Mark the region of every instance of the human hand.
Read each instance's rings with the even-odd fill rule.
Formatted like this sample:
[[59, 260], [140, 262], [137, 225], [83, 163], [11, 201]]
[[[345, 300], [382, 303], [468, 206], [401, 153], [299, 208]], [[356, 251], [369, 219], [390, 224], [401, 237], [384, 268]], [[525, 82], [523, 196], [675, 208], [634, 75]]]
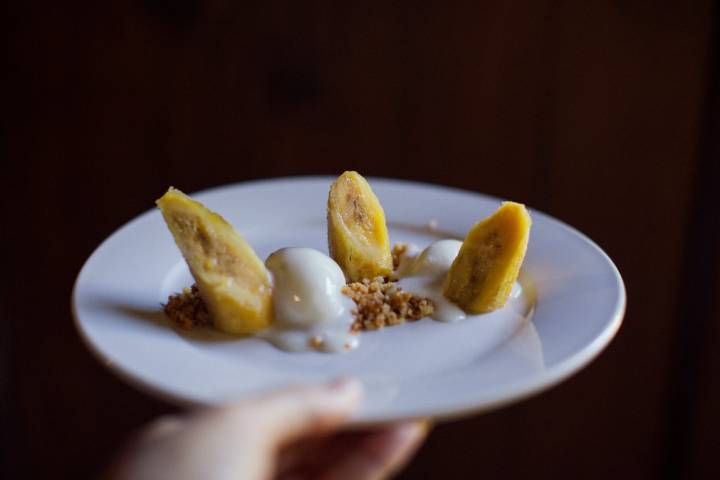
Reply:
[[397, 471], [407, 462], [426, 436], [428, 422], [420, 421], [399, 423], [367, 432], [338, 432], [348, 421], [350, 416], [359, 405], [362, 394], [361, 385], [355, 381], [341, 380], [322, 386], [295, 388], [234, 404], [209, 409], [185, 416], [161, 418], [144, 429], [137, 440], [113, 465], [109, 478], [116, 480], [173, 479], [246, 480], [284, 479], [365, 480], [385, 478]]

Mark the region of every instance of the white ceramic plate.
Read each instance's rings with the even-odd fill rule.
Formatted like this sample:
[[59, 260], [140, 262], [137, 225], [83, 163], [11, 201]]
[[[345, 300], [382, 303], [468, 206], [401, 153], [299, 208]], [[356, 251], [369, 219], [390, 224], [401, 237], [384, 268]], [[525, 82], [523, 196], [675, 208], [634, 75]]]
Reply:
[[[175, 330], [160, 309], [169, 294], [193, 283], [191, 276], [158, 211], [144, 213], [115, 232], [89, 258], [78, 277], [73, 294], [73, 310], [79, 332], [99, 360], [130, 383], [146, 391], [182, 405], [217, 403], [292, 384], [321, 382], [340, 376], [353, 376], [363, 381], [367, 396], [355, 422], [365, 424], [422, 416], [448, 418], [490, 409], [545, 390], [587, 365], [610, 341], [620, 326], [625, 306], [624, 284], [615, 266], [599, 247], [574, 229], [540, 212], [531, 211], [533, 223], [528, 250], [521, 274], [522, 294], [499, 311], [452, 325], [427, 319], [361, 335], [360, 349], [344, 354], [286, 353], [256, 338], [233, 338], [207, 329], [188, 333]], [[227, 218], [245, 237], [263, 259], [274, 250], [286, 246], [306, 246], [326, 251], [325, 205], [331, 177], [299, 177], [230, 185], [192, 195]], [[409, 241], [424, 247], [439, 238], [462, 238], [472, 224], [493, 212], [501, 201], [483, 195], [433, 185], [382, 179], [369, 179], [385, 210], [392, 241]], [[429, 228], [430, 221], [437, 221], [437, 228]]]

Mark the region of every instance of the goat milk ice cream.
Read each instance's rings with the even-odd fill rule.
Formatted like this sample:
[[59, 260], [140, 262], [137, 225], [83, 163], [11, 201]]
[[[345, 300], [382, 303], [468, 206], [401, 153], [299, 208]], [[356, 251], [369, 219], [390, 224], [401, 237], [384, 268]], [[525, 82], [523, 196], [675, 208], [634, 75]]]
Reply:
[[337, 352], [356, 348], [358, 344], [357, 335], [349, 333], [353, 320], [352, 310], [355, 305], [351, 299], [340, 292], [345, 285], [345, 276], [336, 262], [322, 252], [309, 248], [292, 247], [279, 250], [271, 254], [265, 262], [273, 277], [273, 295], [274, 319], [272, 326], [257, 334], [285, 350], [298, 351], [315, 349], [324, 351]]

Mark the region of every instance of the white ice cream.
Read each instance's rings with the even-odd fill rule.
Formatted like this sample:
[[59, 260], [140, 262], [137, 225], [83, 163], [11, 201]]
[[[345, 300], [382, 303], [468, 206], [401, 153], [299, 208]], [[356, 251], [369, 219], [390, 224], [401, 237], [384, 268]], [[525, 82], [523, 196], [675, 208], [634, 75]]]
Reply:
[[444, 278], [449, 270], [453, 262], [457, 256], [462, 245], [462, 241], [450, 239], [445, 239], [434, 242], [422, 251], [409, 266], [406, 276], [413, 276], [440, 277]]
[[353, 301], [340, 292], [346, 282], [342, 270], [331, 258], [316, 250], [309, 248], [284, 248], [273, 253], [266, 259], [266, 265], [273, 277], [273, 300], [275, 321], [272, 326], [258, 334], [285, 350], [298, 351], [315, 349], [333, 352], [343, 351], [356, 348], [358, 344], [358, 336], [348, 333], [354, 320], [351, 311], [354, 307]]

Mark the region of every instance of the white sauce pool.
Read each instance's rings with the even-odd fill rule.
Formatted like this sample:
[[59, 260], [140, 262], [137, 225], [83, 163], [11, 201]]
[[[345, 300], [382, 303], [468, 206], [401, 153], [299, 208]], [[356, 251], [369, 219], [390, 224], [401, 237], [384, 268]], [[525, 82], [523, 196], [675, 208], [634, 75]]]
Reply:
[[[345, 277], [339, 265], [328, 256], [314, 249], [293, 247], [279, 250], [270, 255], [266, 261], [266, 265], [273, 277], [273, 291], [274, 321], [271, 326], [255, 334], [286, 351], [305, 351], [344, 352], [357, 348], [359, 344], [358, 334], [349, 333], [353, 320], [352, 310], [356, 306], [351, 299], [340, 292], [345, 284]], [[397, 283], [403, 290], [431, 300], [435, 307], [432, 319], [444, 322], [456, 322], [464, 319], [469, 315], [443, 295], [443, 282], [462, 245], [461, 241], [448, 239], [436, 241], [423, 250], [410, 244], [395, 274], [399, 279]], [[521, 287], [516, 282], [511, 293], [511, 298], [517, 298], [521, 293]]]

